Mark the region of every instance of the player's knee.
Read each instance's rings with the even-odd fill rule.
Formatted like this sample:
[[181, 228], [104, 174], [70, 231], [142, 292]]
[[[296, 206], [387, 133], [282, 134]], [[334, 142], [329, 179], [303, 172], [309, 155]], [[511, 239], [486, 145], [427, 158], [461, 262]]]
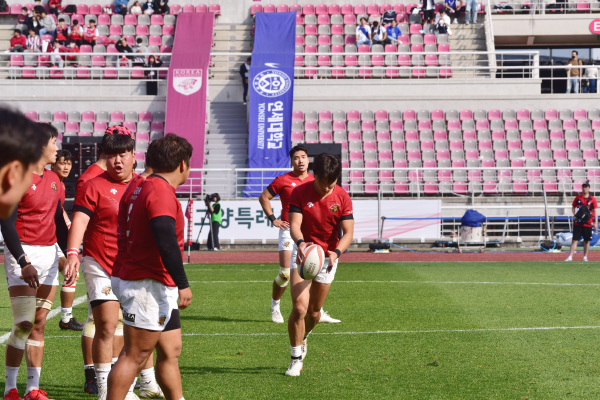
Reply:
[[292, 315], [296, 316], [297, 318], [301, 319], [305, 317], [307, 313], [307, 307], [301, 304], [294, 304], [293, 307], [292, 311]]
[[280, 271], [278, 275], [275, 280], [276, 284], [280, 287], [285, 287], [288, 285], [290, 277], [290, 268], [286, 268], [280, 267]]
[[21, 350], [25, 349], [27, 339], [32, 331], [34, 326], [35, 316], [35, 310], [36, 299], [32, 296], [18, 296], [10, 299], [13, 316], [13, 327], [6, 344]]
[[315, 322], [317, 322], [320, 318], [321, 314], [320, 309], [318, 310], [310, 310], [307, 312], [307, 316]]
[[95, 334], [95, 324], [93, 318], [90, 316], [88, 316], [88, 319], [84, 325], [83, 331], [82, 334], [84, 337], [94, 338]]

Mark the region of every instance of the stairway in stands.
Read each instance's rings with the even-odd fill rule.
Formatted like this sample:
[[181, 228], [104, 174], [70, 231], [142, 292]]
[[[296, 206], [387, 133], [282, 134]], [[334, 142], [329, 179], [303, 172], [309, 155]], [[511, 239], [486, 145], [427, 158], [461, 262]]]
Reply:
[[[253, 37], [252, 34], [252, 25], [220, 24], [217, 23], [214, 28], [214, 39], [215, 45], [212, 49], [212, 53], [251, 53]], [[247, 56], [239, 56], [234, 55], [230, 56], [212, 56], [213, 67], [211, 69], [211, 78], [218, 80], [239, 80], [239, 69], [241, 64], [246, 60]]]
[[[225, 102], [211, 102], [209, 132], [206, 136], [205, 155], [205, 168], [209, 169], [220, 168], [232, 169], [237, 168], [247, 168], [248, 143], [247, 118], [246, 106], [241, 103]], [[219, 192], [223, 198], [225, 193], [232, 196], [237, 188], [232, 186], [233, 181], [226, 171], [206, 172], [204, 182], [204, 192], [209, 193]], [[244, 179], [236, 183], [238, 192], [243, 189]]]
[[[450, 37], [450, 51], [453, 52], [461, 51], [466, 52], [483, 52], [487, 51], [484, 24], [482, 23], [467, 25], [462, 23], [450, 25], [452, 33]], [[453, 67], [463, 67], [487, 65], [488, 55], [471, 55], [453, 55], [451, 58]], [[465, 78], [472, 77], [474, 73], [473, 70], [455, 70], [452, 77], [459, 78]], [[484, 70], [476, 70], [477, 77], [489, 77], [489, 72]], [[478, 19], [485, 18], [479, 14]]]

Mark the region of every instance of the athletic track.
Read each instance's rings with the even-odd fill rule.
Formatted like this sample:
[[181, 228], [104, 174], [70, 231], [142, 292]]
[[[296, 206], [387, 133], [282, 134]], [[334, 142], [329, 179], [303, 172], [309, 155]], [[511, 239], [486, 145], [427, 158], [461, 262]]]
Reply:
[[[353, 252], [342, 255], [342, 262], [466, 262], [539, 261], [563, 261], [569, 254], [565, 252], [552, 254], [539, 252], [528, 252], [524, 251], [514, 252], [461, 253], [396, 251], [388, 254], [376, 254], [365, 252]], [[278, 263], [278, 252], [248, 252], [222, 251], [220, 252], [197, 252], [191, 254], [191, 263]], [[589, 255], [589, 261], [600, 261], [600, 251], [591, 251]], [[581, 261], [583, 256], [579, 251], [575, 256], [575, 261]], [[0, 264], [5, 260], [0, 254]], [[184, 262], [187, 262], [187, 252], [184, 256]]]

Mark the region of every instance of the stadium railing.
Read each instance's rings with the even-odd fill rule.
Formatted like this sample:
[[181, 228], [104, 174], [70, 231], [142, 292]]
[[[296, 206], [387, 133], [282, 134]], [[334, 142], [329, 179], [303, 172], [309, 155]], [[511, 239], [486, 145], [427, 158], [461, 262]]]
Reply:
[[[547, 2], [544, 0], [496, 0], [491, 8], [491, 12], [495, 15], [510, 14], [557, 14], [574, 13], [578, 14], [585, 13], [596, 13], [600, 12], [600, 2], [583, 0], [563, 2]], [[497, 9], [493, 6], [503, 4], [512, 7], [512, 9]]]

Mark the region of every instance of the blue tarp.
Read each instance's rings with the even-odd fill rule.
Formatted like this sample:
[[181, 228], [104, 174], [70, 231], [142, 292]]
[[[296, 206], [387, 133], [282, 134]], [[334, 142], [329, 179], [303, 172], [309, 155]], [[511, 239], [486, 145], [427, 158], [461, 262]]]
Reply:
[[477, 227], [481, 227], [486, 221], [486, 217], [480, 213], [474, 210], [467, 210], [461, 219], [461, 226]]

